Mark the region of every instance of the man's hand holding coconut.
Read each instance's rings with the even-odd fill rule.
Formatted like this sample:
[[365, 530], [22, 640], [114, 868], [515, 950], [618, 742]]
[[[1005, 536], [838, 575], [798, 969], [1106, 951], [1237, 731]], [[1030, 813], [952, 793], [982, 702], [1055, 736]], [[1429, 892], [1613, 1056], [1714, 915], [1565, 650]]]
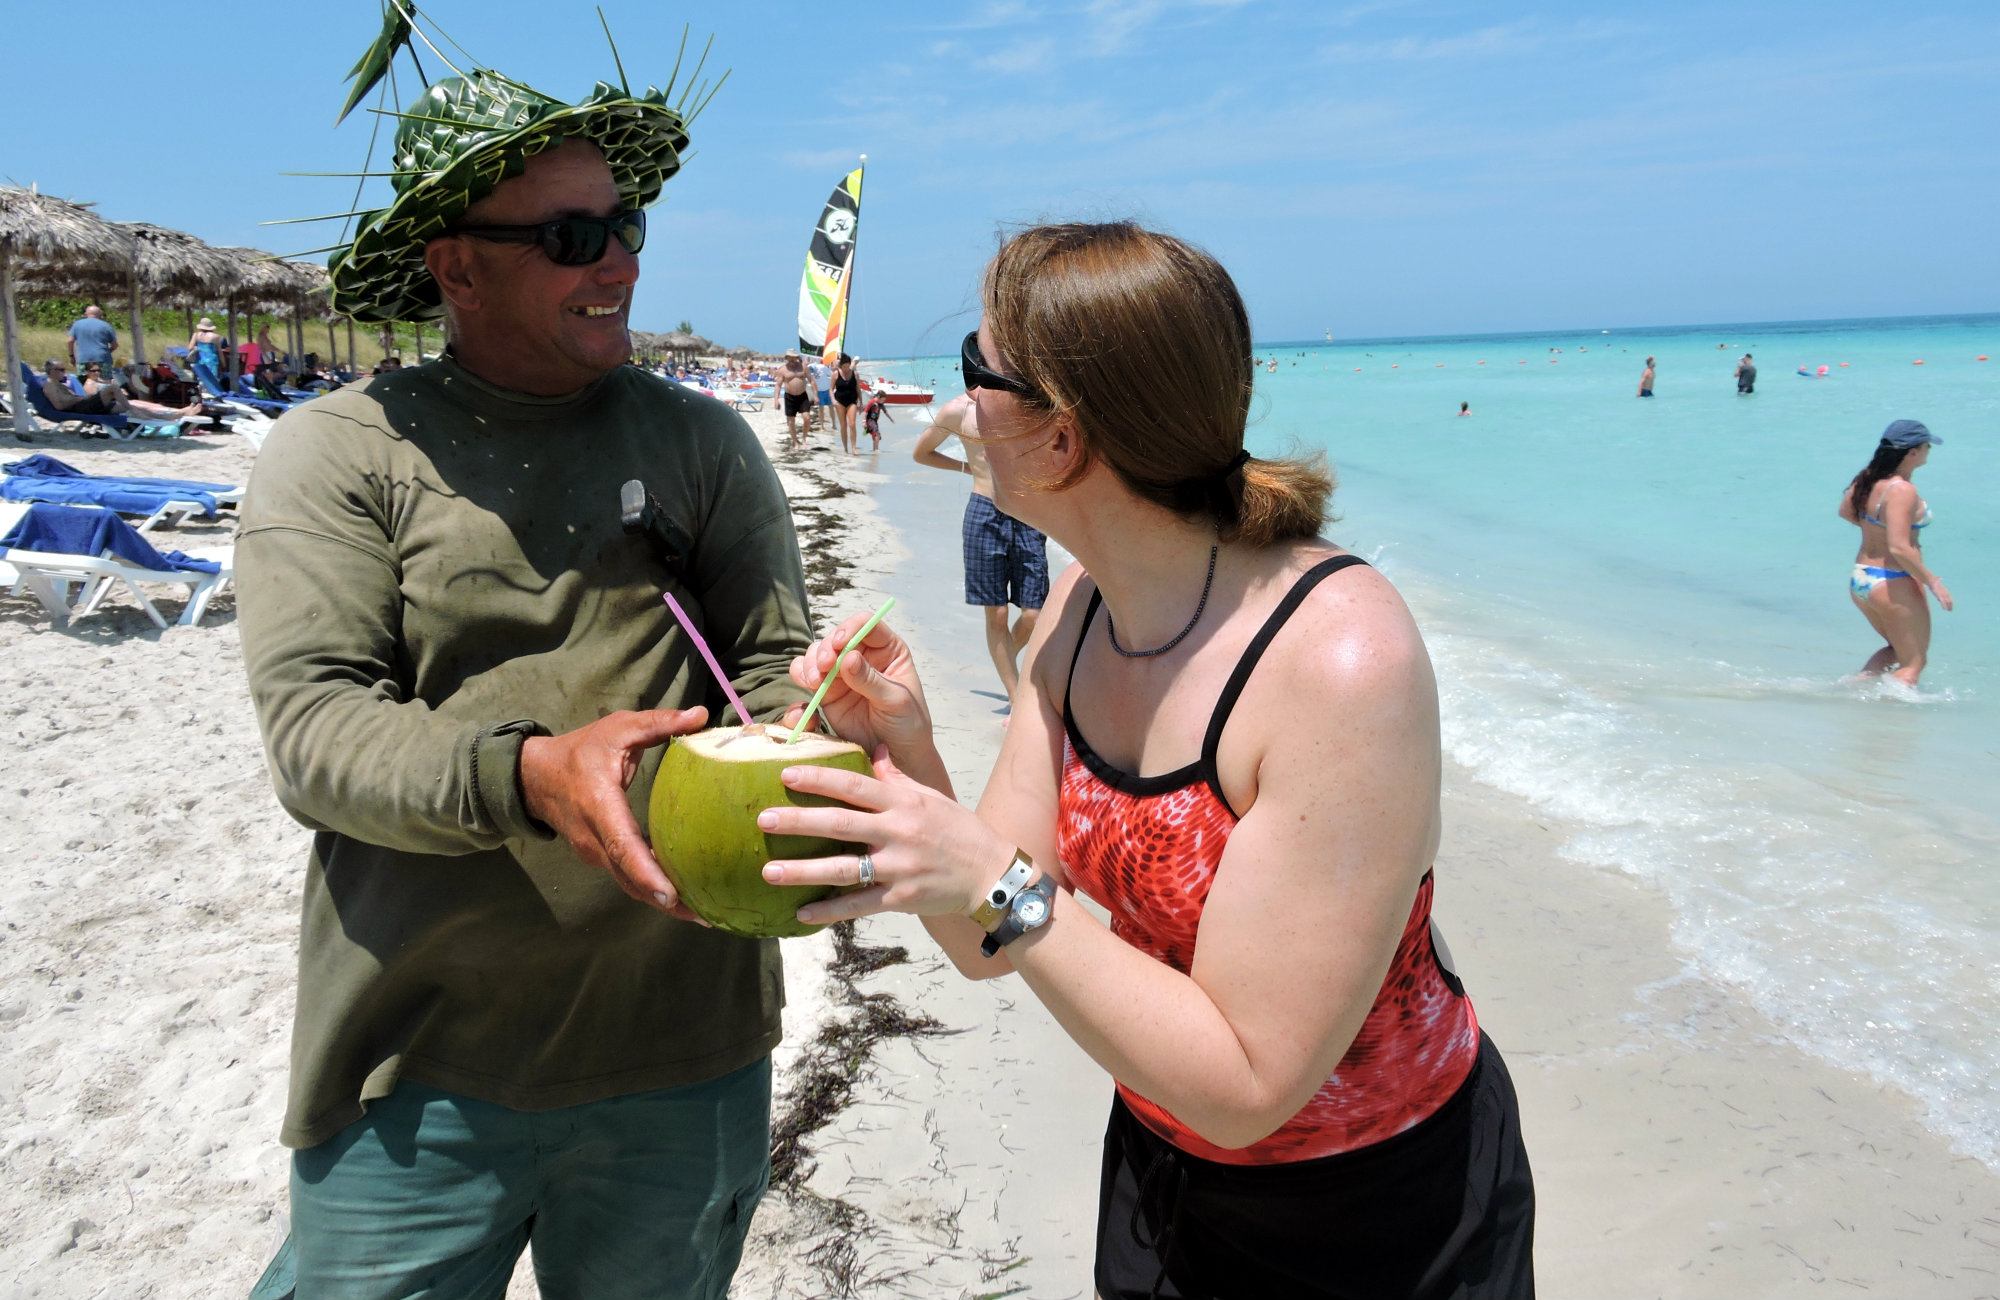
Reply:
[[685, 904], [656, 859], [628, 803], [627, 792], [639, 772], [645, 752], [677, 736], [700, 730], [708, 718], [706, 708], [623, 711], [561, 735], [527, 738], [521, 747], [520, 784], [528, 812], [563, 838], [581, 860], [608, 873], [629, 897], [684, 920], [707, 924]]

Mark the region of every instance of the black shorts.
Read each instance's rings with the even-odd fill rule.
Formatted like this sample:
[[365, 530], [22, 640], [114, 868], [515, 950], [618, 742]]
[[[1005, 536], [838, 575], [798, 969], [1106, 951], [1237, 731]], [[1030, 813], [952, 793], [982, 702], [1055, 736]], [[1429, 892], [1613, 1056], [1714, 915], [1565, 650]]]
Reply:
[[1103, 1300], [1442, 1300], [1532, 1300], [1534, 1192], [1512, 1084], [1497, 1049], [1482, 1035], [1479, 1058], [1464, 1084], [1443, 1107], [1410, 1130], [1356, 1151], [1284, 1165], [1229, 1166], [1182, 1153], [1141, 1124], [1121, 1101], [1114, 1101], [1103, 1156], [1094, 1281]]
[[786, 392], [782, 394], [784, 415], [791, 417], [807, 413], [812, 408], [812, 395], [808, 393], [794, 393]]

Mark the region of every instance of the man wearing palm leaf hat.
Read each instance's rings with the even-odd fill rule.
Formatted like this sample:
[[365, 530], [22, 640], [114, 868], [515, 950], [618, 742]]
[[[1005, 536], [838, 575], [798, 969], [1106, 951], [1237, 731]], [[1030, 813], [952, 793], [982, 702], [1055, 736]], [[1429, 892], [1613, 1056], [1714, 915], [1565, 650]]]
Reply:
[[[809, 640], [802, 570], [782, 489], [750, 430], [727, 407], [627, 366], [627, 318], [648, 205], [679, 165], [686, 120], [662, 95], [605, 86], [571, 106], [483, 69], [437, 82], [401, 117], [392, 200], [330, 262], [336, 310], [365, 322], [449, 317], [453, 347], [437, 362], [360, 382], [285, 415], [259, 457], [236, 550], [244, 653], [279, 800], [315, 833], [307, 874], [285, 1144], [293, 1148], [292, 1235], [256, 1295], [496, 1297], [530, 1241], [544, 1296], [718, 1298], [725, 1294], [768, 1170], [770, 1069], [783, 993], [775, 941], [745, 940], [691, 923], [641, 834], [637, 804], [667, 737], [701, 727], [712, 684], [659, 598], [667, 589], [699, 619], [749, 709], [768, 718], [801, 699], [786, 670]], [[643, 478], [659, 498], [673, 553], [622, 532], [615, 501], [629, 478]], [[356, 92], [396, 52], [398, 9]]]

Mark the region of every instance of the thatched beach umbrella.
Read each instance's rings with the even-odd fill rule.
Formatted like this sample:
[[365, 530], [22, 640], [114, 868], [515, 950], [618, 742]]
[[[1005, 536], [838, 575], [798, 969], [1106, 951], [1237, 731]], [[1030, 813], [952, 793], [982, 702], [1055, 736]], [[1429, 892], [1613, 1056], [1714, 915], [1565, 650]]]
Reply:
[[131, 254], [126, 287], [130, 302], [130, 331], [134, 361], [146, 361], [142, 308], [146, 299], [173, 305], [188, 305], [214, 294], [226, 294], [237, 273], [231, 260], [192, 235], [142, 222], [116, 224], [131, 237]]
[[18, 270], [96, 272], [120, 263], [128, 254], [128, 244], [116, 229], [83, 205], [43, 195], [34, 188], [0, 187], [0, 313], [4, 314], [7, 390], [17, 433], [26, 433], [34, 426], [21, 381], [21, 362], [15, 303], [15, 277]]
[[678, 354], [692, 352], [698, 341], [694, 335], [683, 331], [676, 330], [657, 337], [657, 344], [663, 351]]
[[294, 261], [281, 263], [291, 288], [291, 315], [292, 345], [289, 350], [295, 359], [302, 358], [306, 350], [305, 317], [326, 318], [328, 327], [329, 353], [334, 351], [334, 338], [330, 300], [330, 280], [324, 267], [316, 263]]
[[238, 314], [261, 311], [271, 313], [288, 310], [294, 297], [294, 281], [290, 271], [272, 255], [256, 249], [233, 247], [216, 250], [233, 261], [238, 277], [227, 294], [227, 339], [231, 350], [230, 373], [225, 377], [232, 386], [242, 372], [235, 327]]

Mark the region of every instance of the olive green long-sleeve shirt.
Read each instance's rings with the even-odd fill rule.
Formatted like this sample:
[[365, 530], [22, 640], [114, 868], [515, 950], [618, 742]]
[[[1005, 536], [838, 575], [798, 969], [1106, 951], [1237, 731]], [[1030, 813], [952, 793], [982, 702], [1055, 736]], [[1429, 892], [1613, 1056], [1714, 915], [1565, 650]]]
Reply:
[[[260, 454], [247, 496], [236, 554], [240, 625], [249, 678], [280, 803], [315, 832], [305, 880], [298, 997], [284, 1143], [303, 1148], [328, 1139], [404, 1078], [521, 1109], [548, 1109], [715, 1077], [754, 1061], [776, 1045], [783, 991], [777, 946], [687, 924], [633, 901], [526, 814], [517, 778], [524, 736], [567, 731], [618, 710], [707, 704], [720, 725], [720, 692], [660, 597], [669, 589], [698, 622], [752, 714], [770, 716], [803, 697], [787, 678], [788, 662], [810, 639], [801, 563], [782, 486], [747, 425], [720, 404], [627, 367], [568, 397], [538, 398], [492, 387], [448, 359], [331, 393], [283, 417]], [[619, 525], [618, 487], [630, 477], [648, 483], [685, 552], [676, 569]], [[641, 825], [659, 751], [651, 753], [629, 795]]]

